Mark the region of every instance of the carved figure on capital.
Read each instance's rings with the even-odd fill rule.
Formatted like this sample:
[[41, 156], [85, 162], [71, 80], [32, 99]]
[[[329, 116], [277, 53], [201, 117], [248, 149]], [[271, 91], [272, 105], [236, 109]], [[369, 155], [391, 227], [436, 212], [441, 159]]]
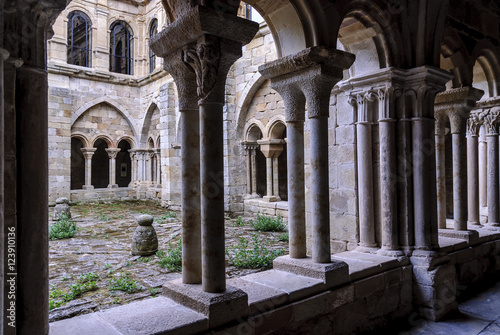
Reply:
[[500, 110], [498, 109], [492, 109], [488, 111], [488, 112], [484, 114], [483, 118], [486, 131], [488, 135], [497, 135], [498, 133], [498, 127], [497, 123], [499, 114], [500, 114]]
[[479, 123], [479, 119], [477, 115], [475, 114], [471, 114], [469, 118], [467, 119], [466, 136], [469, 137], [477, 137], [479, 134], [479, 128], [480, 124]]

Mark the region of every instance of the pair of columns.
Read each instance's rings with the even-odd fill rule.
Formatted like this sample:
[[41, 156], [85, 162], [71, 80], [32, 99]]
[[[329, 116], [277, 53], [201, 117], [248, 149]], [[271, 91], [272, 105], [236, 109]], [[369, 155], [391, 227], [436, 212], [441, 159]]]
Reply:
[[[83, 189], [90, 190], [94, 188], [92, 184], [92, 158], [98, 148], [80, 148], [85, 158], [85, 185], [83, 185]], [[116, 158], [121, 149], [117, 148], [106, 148], [105, 151], [107, 152], [109, 159], [109, 181], [108, 188], [117, 188], [118, 186], [116, 183]]]
[[266, 196], [262, 197], [266, 201], [272, 202], [280, 200], [279, 193], [279, 182], [278, 159], [283, 150], [284, 140], [276, 139], [269, 140], [258, 140], [257, 145], [253, 145], [248, 142], [244, 142], [248, 151], [247, 158], [247, 190], [250, 197], [257, 197], [257, 179], [256, 150], [259, 148], [266, 158], [266, 186], [267, 184]]
[[478, 225], [479, 221], [478, 176], [477, 131], [469, 119], [470, 112], [484, 93], [483, 91], [469, 87], [451, 89], [437, 95], [435, 102], [435, 109], [436, 173], [438, 224], [440, 229], [446, 229], [446, 174], [445, 151], [445, 132], [447, 121], [449, 121], [452, 140], [453, 200], [454, 230], [463, 231], [468, 230], [467, 223]]
[[156, 55], [164, 58], [164, 67], [173, 77], [177, 87], [179, 100], [181, 143], [181, 164], [182, 184], [181, 188], [182, 214], [182, 246], [183, 250], [182, 279], [183, 284], [201, 284], [203, 291], [213, 293], [220, 293], [226, 291], [225, 272], [224, 199], [223, 138], [223, 108], [225, 101], [225, 83], [228, 71], [232, 65], [242, 54], [242, 46], [250, 42], [258, 30], [258, 24], [238, 17], [231, 14], [221, 15], [219, 10], [199, 5], [192, 8], [188, 6], [178, 7], [176, 22], [151, 39], [151, 47]]
[[486, 129], [487, 153], [487, 196], [488, 218], [488, 225], [493, 226], [500, 226], [500, 208], [499, 203], [500, 199], [499, 192], [500, 183], [499, 176], [499, 140], [498, 123], [500, 111], [498, 108], [493, 108], [484, 112], [483, 117], [482, 115], [484, 125]]
[[289, 226], [289, 254], [291, 258], [306, 258], [306, 252], [304, 149], [304, 133], [305, 111], [307, 106], [310, 131], [311, 197], [312, 245], [312, 261], [316, 263], [331, 263], [330, 240], [330, 223], [328, 153], [328, 126], [330, 95], [333, 87], [342, 77], [342, 71], [349, 68], [354, 61], [354, 55], [334, 49], [323, 47], [311, 47], [293, 55], [285, 57], [259, 67], [259, 72], [265, 77], [271, 80], [271, 86], [280, 94], [284, 101], [287, 127], [287, 151]]
[[131, 155], [132, 166], [132, 170], [131, 185], [136, 185], [142, 183], [154, 184], [156, 187], [160, 187], [161, 181], [161, 149], [156, 148], [152, 149], [130, 149], [129, 151]]

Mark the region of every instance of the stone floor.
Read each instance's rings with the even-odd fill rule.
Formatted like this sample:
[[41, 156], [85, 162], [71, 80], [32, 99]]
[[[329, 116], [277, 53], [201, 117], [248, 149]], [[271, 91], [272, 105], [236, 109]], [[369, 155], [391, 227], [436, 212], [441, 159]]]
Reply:
[[398, 324], [394, 324], [387, 327], [376, 332], [376, 334], [401, 335], [446, 335], [450, 334], [457, 335], [477, 335], [475, 334], [487, 335], [500, 334], [500, 275], [494, 278], [490, 278], [474, 286], [475, 290], [467, 290], [462, 286], [458, 286], [459, 296], [459, 310], [442, 321], [438, 322], [433, 322], [422, 319], [419, 315], [417, 310], [407, 319]]
[[[51, 322], [79, 315], [106, 309], [136, 301], [158, 296], [162, 284], [181, 275], [177, 272], [172, 272], [159, 266], [157, 256], [139, 257], [130, 255], [132, 235], [137, 226], [136, 217], [142, 214], [149, 214], [154, 216], [154, 225], [159, 241], [159, 250], [165, 251], [168, 247], [176, 247], [181, 235], [181, 223], [180, 212], [164, 209], [155, 202], [145, 201], [130, 201], [113, 203], [90, 203], [76, 204], [71, 207], [72, 217], [79, 229], [75, 237], [69, 239], [49, 241], [49, 268], [51, 300], [61, 302], [64, 294], [69, 292], [71, 286], [77, 283], [79, 275], [91, 272], [100, 276], [97, 290], [85, 293], [79, 297], [51, 310], [49, 318]], [[259, 233], [247, 224], [242, 226], [235, 225], [235, 220], [226, 218], [226, 246], [230, 248], [238, 243], [241, 236], [250, 241], [253, 234], [258, 234], [260, 239], [267, 242], [268, 249], [282, 249], [287, 253], [287, 243], [277, 238], [284, 233], [274, 232]], [[137, 281], [137, 285], [144, 287], [142, 291], [131, 294], [117, 290], [111, 291], [109, 281], [113, 276], [128, 274], [131, 279]], [[242, 269], [227, 265], [226, 278], [250, 274], [264, 269]]]

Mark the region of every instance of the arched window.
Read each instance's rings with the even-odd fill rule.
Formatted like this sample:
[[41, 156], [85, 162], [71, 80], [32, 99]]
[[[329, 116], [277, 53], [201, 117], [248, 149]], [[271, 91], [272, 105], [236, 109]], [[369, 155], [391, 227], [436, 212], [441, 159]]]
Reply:
[[[156, 56], [153, 51], [149, 47], [149, 71], [150, 73], [154, 71], [156, 67]], [[149, 39], [150, 39], [158, 33], [158, 21], [157, 19], [153, 19], [150, 26], [149, 33]]]
[[133, 34], [128, 24], [123, 21], [117, 21], [111, 25], [110, 50], [110, 71], [112, 72], [133, 75]]
[[87, 67], [91, 67], [91, 21], [87, 15], [80, 11], [73, 11], [68, 16], [67, 63]]

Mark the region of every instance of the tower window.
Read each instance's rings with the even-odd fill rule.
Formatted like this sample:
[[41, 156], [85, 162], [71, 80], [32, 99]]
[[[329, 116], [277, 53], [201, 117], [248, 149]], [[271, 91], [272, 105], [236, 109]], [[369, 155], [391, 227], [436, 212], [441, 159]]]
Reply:
[[[149, 47], [149, 71], [150, 73], [154, 71], [156, 67], [156, 56], [153, 51]], [[158, 33], [158, 23], [157, 19], [153, 19], [150, 26], [149, 33], [149, 38], [150, 42], [152, 38], [154, 36]]]

